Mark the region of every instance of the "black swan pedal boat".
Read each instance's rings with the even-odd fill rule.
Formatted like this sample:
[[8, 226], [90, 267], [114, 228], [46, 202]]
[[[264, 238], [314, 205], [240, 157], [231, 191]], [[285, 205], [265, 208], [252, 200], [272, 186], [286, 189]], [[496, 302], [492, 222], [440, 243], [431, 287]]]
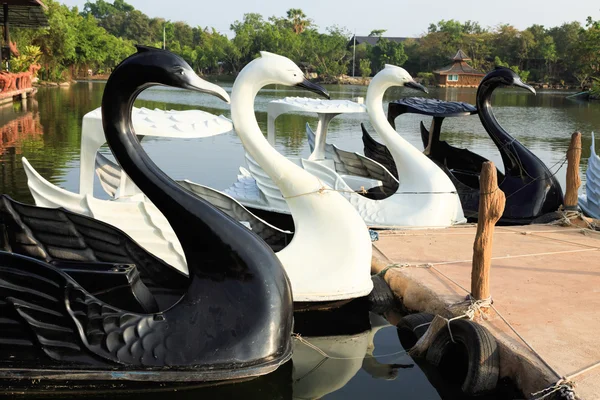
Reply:
[[[442, 101], [437, 99], [415, 98], [405, 98], [388, 104], [388, 121], [395, 127], [395, 119], [402, 114], [414, 113], [433, 117], [432, 126], [429, 132], [421, 121], [421, 134], [426, 154], [449, 176], [456, 187], [460, 198], [465, 216], [471, 221], [477, 221], [479, 206], [479, 178], [482, 165], [487, 159], [471, 151], [454, 147], [440, 139], [442, 121], [446, 118], [478, 114], [484, 128], [500, 152], [505, 172], [497, 171], [499, 188], [506, 194], [506, 205], [504, 213], [498, 223], [502, 225], [518, 225], [531, 223], [544, 215], [557, 211], [563, 202], [563, 193], [559, 183], [553, 174], [543, 162], [521, 143], [504, 130], [494, 116], [491, 105], [492, 94], [496, 88], [511, 86], [523, 88], [535, 94], [535, 90], [530, 86], [522, 82], [518, 75], [508, 68], [498, 67], [484, 77], [479, 86], [476, 97], [477, 109], [468, 103]], [[386, 146], [374, 140], [362, 124], [364, 149], [366, 156], [380, 163], [390, 171], [396, 171], [394, 161]]]
[[[110, 147], [123, 169], [168, 219], [183, 247], [189, 267], [189, 279], [140, 248], [122, 232], [93, 219], [59, 210], [50, 210], [21, 205], [3, 196], [0, 209], [4, 231], [0, 261], [0, 382], [2, 386], [25, 384], [25, 393], [31, 382], [62, 385], [75, 382], [93, 387], [98, 382], [194, 383], [245, 379], [272, 372], [291, 358], [293, 307], [290, 283], [280, 262], [269, 246], [254, 233], [207, 202], [199, 199], [170, 179], [151, 161], [136, 138], [131, 119], [132, 104], [141, 91], [153, 85], [163, 85], [213, 94], [228, 100], [219, 87], [199, 79], [183, 59], [166, 51], [138, 46], [138, 52], [121, 63], [108, 80], [102, 100], [104, 130]], [[181, 297], [164, 310], [151, 298], [173, 282], [181, 283], [184, 278], [189, 284]], [[136, 266], [102, 262], [114, 256], [135, 259]], [[38, 224], [35, 234], [27, 228], [27, 223]], [[20, 250], [29, 255], [15, 254]]]

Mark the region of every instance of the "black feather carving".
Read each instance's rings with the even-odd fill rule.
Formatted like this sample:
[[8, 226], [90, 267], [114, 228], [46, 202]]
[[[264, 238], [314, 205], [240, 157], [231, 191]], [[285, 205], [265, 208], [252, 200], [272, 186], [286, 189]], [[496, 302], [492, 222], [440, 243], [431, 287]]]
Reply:
[[365, 156], [377, 162], [389, 170], [395, 178], [399, 179], [396, 165], [391, 154], [386, 146], [376, 141], [369, 133], [363, 123], [361, 123], [361, 128], [363, 133], [362, 138], [364, 146], [364, 150]]
[[62, 209], [54, 209], [29, 206], [15, 201], [3, 194], [0, 198], [0, 227], [3, 231], [0, 235], [0, 249], [28, 256], [51, 263], [56, 262], [100, 262], [126, 264], [134, 264], [138, 269], [142, 280], [151, 290], [155, 288], [179, 290], [182, 294], [189, 283], [188, 277], [148, 252], [132, 240], [128, 235], [116, 228], [103, 222]]

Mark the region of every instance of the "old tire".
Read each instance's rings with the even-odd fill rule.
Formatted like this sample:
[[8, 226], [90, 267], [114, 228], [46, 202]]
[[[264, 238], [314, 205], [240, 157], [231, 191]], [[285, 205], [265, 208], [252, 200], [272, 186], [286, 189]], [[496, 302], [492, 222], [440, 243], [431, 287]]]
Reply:
[[492, 391], [496, 388], [499, 377], [499, 354], [495, 338], [482, 326], [469, 320], [462, 319], [451, 322], [450, 326], [455, 343], [452, 342], [448, 329], [440, 330], [427, 352], [426, 360], [438, 368], [443, 375], [460, 384], [463, 392], [469, 396], [477, 395]]
[[395, 307], [395, 298], [393, 293], [389, 286], [382, 277], [378, 275], [372, 275], [373, 289], [367, 297], [367, 301], [369, 306], [369, 311], [374, 313], [381, 314], [391, 310]]
[[404, 316], [396, 325], [398, 337], [404, 349], [408, 349], [412, 348], [428, 329], [429, 325], [434, 318], [434, 314], [424, 313], [416, 313]]

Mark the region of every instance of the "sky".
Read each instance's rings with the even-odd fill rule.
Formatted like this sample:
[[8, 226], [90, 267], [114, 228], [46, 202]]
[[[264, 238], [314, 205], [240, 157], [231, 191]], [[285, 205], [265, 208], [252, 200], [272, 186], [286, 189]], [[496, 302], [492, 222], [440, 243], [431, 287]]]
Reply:
[[[231, 37], [229, 25], [236, 20], [242, 20], [244, 14], [251, 12], [260, 13], [266, 18], [270, 16], [284, 16], [289, 8], [301, 8], [323, 32], [327, 26], [338, 25], [346, 28], [360, 36], [365, 36], [375, 29], [387, 29], [386, 36], [416, 37], [426, 32], [430, 23], [442, 20], [456, 19], [462, 22], [469, 20], [478, 21], [482, 27], [493, 27], [507, 22], [523, 30], [533, 24], [539, 24], [549, 27], [558, 26], [565, 22], [576, 21], [584, 23], [588, 15], [600, 21], [600, 2], [596, 0], [463, 0], [459, 1], [447, 0], [370, 0], [305, 0], [299, 1], [271, 0], [127, 0], [127, 2], [151, 17], [160, 17], [173, 21], [183, 21], [193, 26], [212, 27]], [[69, 6], [77, 6], [82, 10], [86, 0], [58, 0]]]

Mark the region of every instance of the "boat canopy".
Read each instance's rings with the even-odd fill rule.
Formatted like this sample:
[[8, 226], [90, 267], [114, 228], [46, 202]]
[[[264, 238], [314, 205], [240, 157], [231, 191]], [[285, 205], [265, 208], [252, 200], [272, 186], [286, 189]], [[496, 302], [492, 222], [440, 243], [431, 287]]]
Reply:
[[[139, 136], [148, 136], [191, 139], [192, 138], [204, 138], [219, 135], [233, 130], [232, 121], [223, 116], [217, 116], [201, 110], [167, 111], [157, 109], [137, 108], [133, 107], [132, 118], [135, 131]], [[93, 188], [96, 154], [100, 147], [106, 143], [105, 135], [102, 124], [101, 107], [86, 114], [83, 118], [81, 146], [80, 184], [79, 188], [80, 194], [93, 194]]]
[[388, 103], [388, 118], [391, 122], [398, 116], [404, 113], [411, 113], [443, 118], [452, 117], [459, 117], [477, 114], [477, 109], [473, 105], [464, 102], [446, 101], [435, 99], [416, 97], [408, 97]]
[[273, 145], [275, 141], [275, 121], [279, 115], [284, 113], [299, 112], [317, 113], [319, 120], [316, 132], [316, 141], [315, 148], [309, 159], [314, 160], [319, 160], [324, 159], [327, 127], [332, 118], [340, 114], [349, 113], [366, 113], [367, 109], [365, 105], [349, 100], [322, 100], [310, 98], [296, 97], [286, 97], [286, 98], [273, 101], [269, 103], [267, 107], [268, 119], [268, 141]]

